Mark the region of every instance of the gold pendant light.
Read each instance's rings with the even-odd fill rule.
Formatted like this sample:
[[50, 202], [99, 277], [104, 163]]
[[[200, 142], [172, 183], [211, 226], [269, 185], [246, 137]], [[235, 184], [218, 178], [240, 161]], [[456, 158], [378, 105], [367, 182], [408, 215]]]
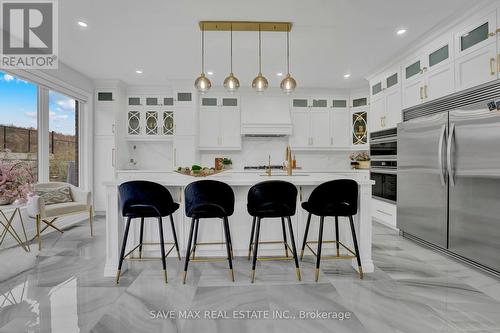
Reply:
[[258, 76], [253, 79], [252, 84], [252, 88], [257, 92], [264, 92], [268, 87], [268, 82], [266, 78], [262, 75], [261, 68], [261, 28], [259, 24], [259, 71]]
[[290, 71], [290, 67], [289, 60], [290, 62], [289, 49], [289, 33], [287, 30], [287, 74], [285, 78], [281, 81], [280, 87], [284, 93], [288, 94], [292, 93], [295, 89], [297, 85], [296, 80], [291, 76]]
[[201, 94], [208, 92], [211, 87], [211, 83], [209, 79], [205, 76], [204, 69], [204, 27], [202, 27], [202, 48], [201, 46], [202, 52], [202, 68], [201, 74], [195, 81], [194, 85], [198, 92], [203, 93]]
[[240, 85], [240, 83], [238, 79], [234, 76], [233, 71], [233, 33], [232, 26], [231, 24], [230, 37], [230, 73], [228, 77], [226, 77], [223, 83], [224, 86], [228, 92], [233, 93], [237, 91]]

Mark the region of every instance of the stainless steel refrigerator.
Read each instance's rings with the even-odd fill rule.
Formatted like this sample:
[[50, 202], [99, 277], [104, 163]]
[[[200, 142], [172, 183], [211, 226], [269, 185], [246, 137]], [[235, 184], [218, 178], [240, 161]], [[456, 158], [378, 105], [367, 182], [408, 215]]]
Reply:
[[484, 102], [455, 110], [415, 119], [399, 124], [398, 129], [398, 188], [397, 204], [398, 228], [406, 234], [413, 236], [491, 269], [500, 271], [500, 111], [489, 111]]

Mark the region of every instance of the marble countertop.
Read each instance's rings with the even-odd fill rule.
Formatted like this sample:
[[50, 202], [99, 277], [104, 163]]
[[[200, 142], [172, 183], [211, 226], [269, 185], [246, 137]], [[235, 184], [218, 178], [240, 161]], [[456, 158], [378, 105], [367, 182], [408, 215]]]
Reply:
[[[133, 170], [136, 172], [126, 172], [129, 174], [126, 180], [141, 179], [148, 180], [147, 173], [151, 173], [151, 180], [156, 181], [167, 186], [185, 186], [191, 182], [203, 179], [211, 179], [221, 181], [233, 186], [250, 186], [263, 181], [270, 180], [283, 180], [288, 181], [298, 186], [303, 185], [310, 185], [315, 186], [327, 181], [336, 179], [349, 178], [355, 180], [361, 185], [373, 185], [374, 181], [370, 180], [367, 176], [367, 171], [363, 172], [348, 170], [333, 172], [318, 172], [296, 171], [292, 176], [288, 176], [283, 172], [274, 172], [272, 176], [267, 176], [263, 170], [255, 172], [239, 172], [231, 170], [214, 175], [200, 178], [184, 175], [174, 172], [147, 172], [139, 170]], [[107, 182], [103, 182], [105, 186], [116, 186], [126, 179]], [[158, 178], [158, 173], [162, 173], [162, 177]], [[138, 177], [133, 177], [135, 173]]]

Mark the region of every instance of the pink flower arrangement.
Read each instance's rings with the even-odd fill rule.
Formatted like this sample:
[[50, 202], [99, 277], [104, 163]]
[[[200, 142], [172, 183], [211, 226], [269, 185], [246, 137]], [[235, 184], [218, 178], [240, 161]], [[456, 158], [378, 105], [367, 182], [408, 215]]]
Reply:
[[12, 202], [17, 200], [22, 203], [26, 202], [29, 196], [33, 191], [34, 176], [31, 166], [25, 162], [17, 160], [11, 160], [3, 157], [0, 161], [0, 197], [8, 201]]

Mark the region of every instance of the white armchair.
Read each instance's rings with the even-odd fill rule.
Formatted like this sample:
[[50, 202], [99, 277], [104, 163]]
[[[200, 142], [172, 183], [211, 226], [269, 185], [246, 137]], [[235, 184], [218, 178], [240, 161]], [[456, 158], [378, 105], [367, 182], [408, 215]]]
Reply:
[[[37, 195], [30, 197], [28, 202], [27, 209], [30, 216], [36, 219], [36, 237], [38, 240], [39, 250], [41, 250], [41, 233], [49, 227], [53, 228], [63, 234], [63, 231], [54, 225], [55, 221], [62, 216], [85, 213], [89, 214], [90, 235], [93, 236], [93, 211], [91, 199], [91, 193], [70, 184], [61, 182], [51, 182], [49, 183], [39, 183], [35, 185], [35, 191], [40, 190], [50, 190], [66, 186], [70, 188], [71, 196], [73, 200], [72, 202], [68, 202], [51, 204], [46, 205], [43, 198]], [[41, 222], [45, 223], [44, 229], [40, 229]]]

